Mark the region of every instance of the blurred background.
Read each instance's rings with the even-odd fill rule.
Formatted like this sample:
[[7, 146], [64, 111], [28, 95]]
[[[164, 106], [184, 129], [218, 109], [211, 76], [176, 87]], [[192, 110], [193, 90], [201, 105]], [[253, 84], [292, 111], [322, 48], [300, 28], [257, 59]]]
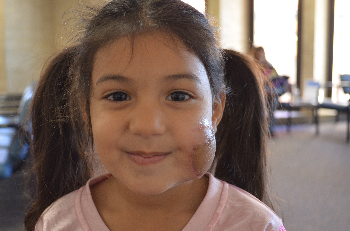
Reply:
[[[349, 96], [346, 92], [341, 77], [350, 74], [350, 13], [350, 0], [187, 0], [187, 2], [211, 17], [212, 23], [218, 27], [217, 35], [223, 48], [233, 49], [249, 55], [251, 48], [260, 46], [264, 47], [266, 58], [274, 67], [280, 76], [286, 76], [292, 88], [279, 97], [280, 104], [275, 112], [276, 122], [276, 137], [270, 140], [269, 147], [272, 192], [276, 203], [276, 211], [284, 220], [287, 231], [302, 230], [347, 230], [350, 225], [350, 183], [349, 172], [350, 158], [349, 129]], [[47, 60], [70, 43], [74, 37], [70, 30], [71, 22], [75, 21], [74, 12], [85, 3], [97, 3], [101, 0], [0, 0], [0, 117], [0, 128], [8, 126], [10, 130], [0, 130], [0, 150], [10, 146], [12, 142], [8, 135], [13, 138], [20, 121], [19, 115], [25, 112], [24, 100], [26, 94], [25, 89], [31, 89], [33, 81], [37, 80]], [[20, 160], [4, 179], [0, 179], [0, 230], [23, 230], [23, 217], [28, 198], [23, 192], [24, 178], [30, 162], [23, 153]], [[310, 82], [317, 83], [316, 103], [298, 104], [309, 92]], [[332, 105], [328, 107], [320, 101], [327, 98]]]
[[[350, 17], [348, 13], [350, 2], [346, 0], [223, 0], [186, 0], [201, 11], [206, 12], [213, 18], [213, 23], [219, 27], [218, 35], [223, 47], [248, 53], [251, 46], [263, 46], [268, 60], [276, 69], [280, 75], [288, 75], [290, 83], [295, 84], [302, 88], [306, 79], [313, 79], [323, 83], [327, 81], [340, 82], [339, 75], [350, 73], [348, 62], [350, 32], [348, 28]], [[22, 93], [29, 82], [38, 78], [43, 66], [49, 57], [68, 44], [72, 36], [69, 30], [71, 20], [75, 20], [72, 11], [80, 8], [79, 0], [0, 0], [0, 92]], [[102, 0], [85, 0], [80, 2], [98, 2]]]

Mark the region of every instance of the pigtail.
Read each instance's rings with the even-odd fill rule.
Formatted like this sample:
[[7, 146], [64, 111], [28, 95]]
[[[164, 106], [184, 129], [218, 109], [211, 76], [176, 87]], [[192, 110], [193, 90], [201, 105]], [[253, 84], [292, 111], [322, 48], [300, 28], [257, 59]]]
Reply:
[[228, 87], [228, 92], [226, 100], [226, 104], [223, 117], [220, 123], [216, 134], [217, 144], [215, 176], [220, 179], [237, 186], [247, 191], [262, 201], [265, 196], [265, 184], [266, 128], [266, 113], [265, 98], [262, 86], [262, 81], [257, 70], [254, 66], [255, 64], [246, 57], [239, 53], [231, 50], [225, 50], [224, 53], [226, 86]]
[[[84, 144], [76, 138], [77, 130], [73, 128], [71, 121], [75, 119], [70, 114], [68, 103], [70, 97], [75, 97], [70, 94], [70, 89], [72, 84], [71, 69], [75, 55], [76, 48], [70, 48], [65, 50], [55, 57], [49, 64], [40, 79], [36, 90], [31, 108], [30, 114], [33, 129], [31, 146], [35, 164], [34, 168], [36, 189], [34, 201], [35, 201], [25, 217], [25, 224], [26, 230], [34, 230], [36, 224], [40, 216], [46, 208], [56, 200], [64, 195], [77, 189], [84, 185], [91, 175], [91, 165], [88, 160], [84, 157]], [[85, 129], [81, 127], [79, 133]]]

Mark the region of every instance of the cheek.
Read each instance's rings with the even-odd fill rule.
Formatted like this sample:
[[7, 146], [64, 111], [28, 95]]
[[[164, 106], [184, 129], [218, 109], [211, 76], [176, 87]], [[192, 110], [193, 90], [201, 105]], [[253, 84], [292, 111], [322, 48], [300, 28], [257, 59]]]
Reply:
[[211, 124], [208, 120], [202, 120], [193, 131], [194, 137], [195, 142], [192, 144], [189, 157], [190, 157], [191, 166], [191, 170], [196, 177], [200, 177], [207, 172], [211, 165], [213, 161], [215, 155], [216, 147], [215, 133], [213, 128]]
[[201, 144], [194, 147], [192, 153], [191, 152], [192, 160], [192, 166], [194, 174], [198, 177], [200, 177], [207, 172], [211, 165], [213, 161], [215, 155], [216, 145], [215, 139], [213, 140], [208, 141], [204, 144]]

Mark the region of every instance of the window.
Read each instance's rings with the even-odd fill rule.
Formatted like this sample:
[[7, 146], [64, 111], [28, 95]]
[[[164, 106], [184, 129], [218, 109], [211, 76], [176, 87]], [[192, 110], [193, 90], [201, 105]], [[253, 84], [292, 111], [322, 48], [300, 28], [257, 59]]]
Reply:
[[297, 31], [298, 9], [298, 0], [254, 0], [254, 46], [260, 46], [264, 47], [267, 59], [275, 68], [279, 75], [285, 75], [290, 77], [289, 82], [293, 84], [296, 82], [296, 68], [297, 46]]
[[203, 13], [205, 13], [205, 0], [182, 0], [182, 1], [187, 3], [195, 8], [199, 11]]
[[[334, 23], [334, 32], [333, 55], [333, 70], [332, 81], [334, 85], [338, 85], [340, 82], [340, 74], [350, 74], [350, 32], [349, 28], [350, 20], [350, 16], [349, 12], [350, 6], [350, 0], [335, 0]], [[334, 90], [332, 97], [337, 99], [341, 101], [345, 101], [348, 99], [348, 95], [345, 95], [342, 90]]]

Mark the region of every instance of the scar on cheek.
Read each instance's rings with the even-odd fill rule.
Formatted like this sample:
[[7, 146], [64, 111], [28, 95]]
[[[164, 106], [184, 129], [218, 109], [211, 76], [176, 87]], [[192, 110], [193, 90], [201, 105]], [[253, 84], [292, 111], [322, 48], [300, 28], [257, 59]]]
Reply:
[[215, 146], [216, 148], [215, 141], [213, 143], [202, 145], [195, 146], [191, 154], [192, 162], [192, 167], [195, 177], [199, 177], [206, 173], [210, 166], [211, 166], [215, 153]]
[[204, 127], [200, 127], [199, 129], [198, 140], [196, 145], [194, 145], [191, 151], [192, 170], [195, 176], [199, 177], [206, 173], [209, 168], [211, 165], [215, 155], [216, 147], [215, 133], [214, 129], [210, 126], [206, 126]]

